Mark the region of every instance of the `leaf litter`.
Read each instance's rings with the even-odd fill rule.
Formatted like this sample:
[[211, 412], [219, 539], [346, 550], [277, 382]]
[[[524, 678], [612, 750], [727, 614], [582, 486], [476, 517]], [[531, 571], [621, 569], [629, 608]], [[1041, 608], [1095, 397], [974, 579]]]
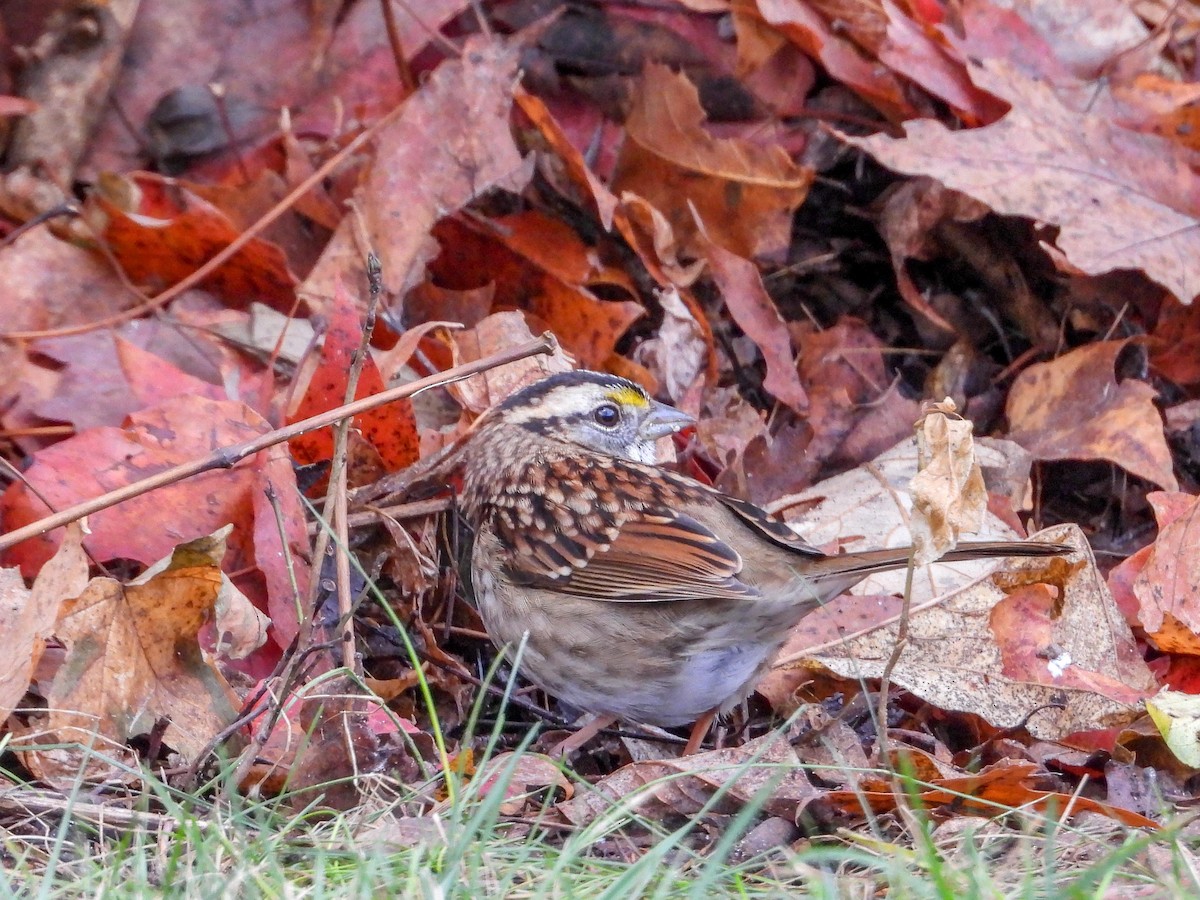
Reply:
[[[241, 757], [242, 790], [293, 793], [293, 802], [353, 807], [377, 774], [414, 790], [410, 820], [424, 823], [440, 802], [417, 785], [454, 779], [496, 741], [476, 778], [514, 827], [541, 810], [566, 828], [632, 803], [643, 820], [697, 823], [696, 847], [707, 846], [749, 804], [757, 853], [883, 816], [904, 820], [903, 783], [943, 825], [1016, 807], [1105, 816], [1137, 828], [1164, 822], [1135, 785], [1165, 759], [1175, 797], [1195, 786], [1195, 744], [1183, 740], [1200, 687], [1192, 544], [1200, 465], [1193, 303], [1195, 44], [1166, 29], [1151, 5], [1090, 4], [1120, 28], [1067, 28], [1052, 13], [988, 2], [859, 5], [774, 0], [571, 8], [547, 19], [537, 3], [443, 2], [400, 18], [394, 47], [373, 3], [331, 19], [306, 3], [278, 0], [271, 15], [240, 23], [232, 7], [183, 24], [169, 3], [142, 3], [121, 65], [100, 72], [118, 100], [83, 128], [49, 128], [18, 95], [0, 114], [33, 123], [0, 186], [5, 373], [0, 383], [0, 437], [13, 473], [0, 507], [5, 531], [347, 401], [448, 370], [552, 332], [562, 348], [354, 418], [348, 439], [351, 487], [382, 476], [403, 495], [357, 509], [331, 558], [311, 560], [312, 506], [336, 443], [316, 433], [96, 512], [86, 522], [4, 547], [0, 626], [11, 640], [0, 683], [17, 773], [52, 786], [133, 776], [139, 763], [195, 774], [219, 747]], [[603, 733], [563, 770], [535, 752], [509, 756], [539, 721], [536, 751], [573, 715], [545, 696], [515, 692], [453, 570], [462, 539], [448, 510], [454, 448], [484, 409], [541, 375], [574, 365], [618, 372], [698, 417], [698, 429], [672, 448], [682, 471], [771, 508], [826, 551], [904, 544], [920, 533], [931, 558], [965, 535], [1012, 538], [1034, 531], [1077, 548], [1062, 560], [919, 569], [911, 581], [874, 579], [802, 621], [756, 696], [717, 728], [705, 752], [681, 759], [668, 734]], [[371, 251], [381, 260], [383, 289], [369, 346], [360, 353]], [[58, 24], [33, 16], [0, 33], [10, 45], [31, 44]], [[966, 417], [926, 416], [917, 448], [921, 404], [948, 396]], [[29, 100], [63, 62], [51, 56], [25, 74]], [[182, 281], [237, 239], [242, 249], [197, 283]], [[322, 641], [347, 627], [356, 652], [348, 658]], [[198, 35], [184, 64], [168, 36]], [[325, 180], [288, 195], [332, 160]], [[344, 565], [350, 535], [362, 579]], [[56, 207], [74, 182], [79, 209]]]

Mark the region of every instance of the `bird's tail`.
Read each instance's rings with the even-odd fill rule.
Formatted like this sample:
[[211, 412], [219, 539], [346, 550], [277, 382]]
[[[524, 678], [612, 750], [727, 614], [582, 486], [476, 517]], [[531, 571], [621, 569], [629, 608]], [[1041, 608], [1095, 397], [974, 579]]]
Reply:
[[[907, 567], [912, 548], [891, 548], [829, 557], [812, 563], [805, 575], [817, 584], [819, 594], [825, 598], [831, 598], [847, 590], [870, 575]], [[952, 562], [991, 558], [1034, 557], [1062, 556], [1077, 549], [1065, 544], [1012, 541], [980, 541], [963, 543], [939, 558], [938, 562]]]

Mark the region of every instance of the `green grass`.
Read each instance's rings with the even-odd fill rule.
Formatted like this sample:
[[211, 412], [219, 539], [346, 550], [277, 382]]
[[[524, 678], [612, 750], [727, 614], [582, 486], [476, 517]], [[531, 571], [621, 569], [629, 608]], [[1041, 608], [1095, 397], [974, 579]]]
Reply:
[[[6, 831], [0, 831], [0, 895], [31, 897], [373, 897], [389, 895], [432, 897], [761, 897], [789, 895], [812, 897], [1015, 898], [1167, 897], [1200, 896], [1194, 840], [1182, 826], [1151, 835], [1123, 828], [1100, 816], [1077, 817], [1068, 824], [1013, 810], [991, 818], [952, 818], [938, 826], [915, 810], [744, 858], [741, 837], [761, 819], [759, 802], [750, 802], [731, 814], [717, 815], [717, 796], [688, 823], [673, 829], [639, 815], [636, 796], [625, 798], [579, 829], [550, 824], [551, 802], [533, 805], [517, 822], [501, 815], [502, 790], [479, 794], [479, 778], [462, 784], [454, 799], [429, 808], [429, 784], [418, 793], [373, 776], [361, 806], [337, 815], [290, 807], [288, 798], [254, 799], [219, 790], [220, 782], [186, 795], [148, 776], [134, 802], [105, 808], [81, 787], [64, 795], [15, 787], [0, 795]], [[30, 812], [23, 818], [14, 812], [24, 803]]]

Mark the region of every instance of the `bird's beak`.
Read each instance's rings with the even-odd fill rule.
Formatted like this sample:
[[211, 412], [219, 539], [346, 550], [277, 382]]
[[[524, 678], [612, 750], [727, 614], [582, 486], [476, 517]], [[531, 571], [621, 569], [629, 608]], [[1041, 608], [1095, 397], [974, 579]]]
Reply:
[[642, 437], [652, 440], [656, 440], [678, 432], [686, 427], [695, 423], [695, 419], [691, 416], [674, 408], [656, 401], [652, 401], [652, 408], [643, 421], [640, 430]]

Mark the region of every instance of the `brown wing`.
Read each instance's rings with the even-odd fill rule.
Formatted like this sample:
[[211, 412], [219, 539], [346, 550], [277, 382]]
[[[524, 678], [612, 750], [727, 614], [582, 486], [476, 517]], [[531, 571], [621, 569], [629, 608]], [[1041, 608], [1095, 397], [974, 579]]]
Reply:
[[742, 522], [768, 541], [802, 556], [817, 560], [823, 560], [829, 557], [799, 536], [793, 529], [783, 522], [772, 517], [761, 508], [749, 502], [714, 491], [713, 495], [727, 508], [736, 514]]
[[516, 583], [612, 602], [650, 602], [702, 598], [736, 599], [757, 595], [757, 591], [738, 580], [743, 564], [739, 554], [704, 525], [679, 509], [700, 495], [698, 486], [662, 477], [662, 473], [636, 464], [617, 461], [591, 470], [588, 483], [595, 495], [586, 506], [546, 503], [546, 493], [522, 492], [493, 507], [492, 527], [509, 550], [503, 563], [506, 575]]
[[513, 557], [505, 570], [513, 581], [532, 586], [550, 587], [563, 593], [613, 602], [650, 602], [692, 599], [701, 597], [732, 599], [758, 595], [736, 577], [743, 567], [741, 557], [708, 529], [687, 515], [649, 515], [625, 520], [611, 543], [598, 546], [586, 561], [574, 554], [575, 563], [565, 575], [560, 563], [571, 554], [579, 542], [561, 535], [535, 543], [532, 554]]

